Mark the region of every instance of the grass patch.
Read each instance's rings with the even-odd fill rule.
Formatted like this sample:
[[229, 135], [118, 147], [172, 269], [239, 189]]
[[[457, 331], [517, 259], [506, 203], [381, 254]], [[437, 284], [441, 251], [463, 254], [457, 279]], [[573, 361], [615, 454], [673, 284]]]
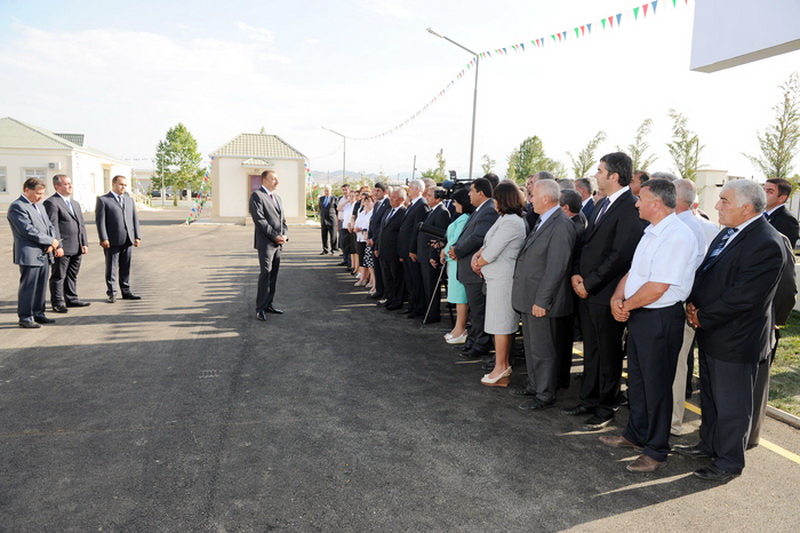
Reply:
[[775, 359], [771, 369], [770, 394], [769, 404], [773, 406], [796, 415], [800, 417], [800, 312], [793, 311], [786, 326], [781, 327], [781, 338], [779, 342]]

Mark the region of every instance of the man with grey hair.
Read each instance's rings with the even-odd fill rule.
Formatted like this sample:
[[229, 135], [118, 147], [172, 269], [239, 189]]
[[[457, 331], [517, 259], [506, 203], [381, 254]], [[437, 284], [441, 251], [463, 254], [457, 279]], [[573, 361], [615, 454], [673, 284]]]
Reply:
[[[696, 189], [693, 181], [686, 179], [679, 179], [674, 182], [676, 193], [676, 205], [675, 212], [677, 216], [693, 233], [697, 247], [697, 254], [694, 259], [694, 270], [701, 264], [709, 245], [716, 233], [709, 238], [700, 217], [695, 216], [692, 210], [696, 203]], [[685, 322], [682, 344], [678, 359], [672, 392], [673, 400], [671, 431], [672, 435], [682, 435], [682, 422], [685, 410], [685, 399], [687, 388], [691, 392], [691, 375], [689, 371], [689, 355], [694, 345], [695, 331], [689, 324]]]
[[408, 197], [410, 201], [400, 227], [397, 244], [399, 260], [402, 264], [405, 287], [408, 297], [409, 306], [405, 313], [410, 318], [423, 318], [425, 311], [424, 290], [421, 271], [417, 262], [416, 251], [418, 232], [418, 224], [424, 221], [430, 209], [427, 205], [422, 195], [426, 187], [422, 178], [410, 182], [408, 188]]
[[672, 413], [671, 390], [683, 335], [684, 313], [683, 302], [691, 290], [694, 276], [697, 244], [691, 230], [675, 216], [676, 194], [674, 185], [667, 180], [655, 179], [643, 183], [636, 206], [642, 219], [650, 222], [636, 248], [629, 270], [621, 280], [611, 298], [611, 311], [617, 321], [628, 324], [628, 378], [629, 416], [626, 428], [621, 435], [599, 437], [600, 441], [609, 446], [643, 449], [642, 454], [626, 466], [627, 470], [634, 472], [651, 472], [663, 466], [669, 453], [670, 422]]
[[656, 179], [665, 179], [674, 182], [680, 179], [675, 175], [669, 172], [663, 171], [656, 171], [651, 174], [649, 178]]
[[539, 180], [555, 180], [554, 176], [549, 171], [540, 171], [527, 178], [525, 187], [526, 191], [526, 210], [525, 219], [527, 223], [529, 232], [532, 231], [539, 218], [539, 214], [537, 214], [533, 206], [533, 195], [534, 187]]
[[322, 251], [320, 255], [332, 254], [337, 249], [338, 243], [338, 215], [337, 211], [338, 203], [338, 199], [332, 195], [332, 189], [330, 185], [324, 185], [323, 194], [319, 199], [319, 206], [318, 210], [320, 217], [320, 221], [322, 245]]
[[762, 215], [766, 205], [766, 196], [761, 186], [751, 180], [734, 180], [723, 185], [716, 207], [723, 229], [711, 244], [695, 276], [694, 287], [687, 301], [686, 318], [696, 328], [700, 367], [702, 413], [699, 444], [692, 446], [676, 446], [674, 450], [681, 455], [712, 458], [711, 464], [695, 471], [695, 476], [708, 481], [725, 482], [740, 474], [745, 464], [745, 449], [752, 422], [754, 385], [759, 361], [768, 357], [774, 337], [774, 311], [772, 303], [785, 263], [783, 239]]
[[406, 198], [406, 191], [399, 187], [392, 190], [390, 194], [390, 209], [382, 219], [380, 232], [376, 235], [375, 248], [375, 254], [379, 260], [382, 271], [383, 289], [384, 300], [379, 300], [379, 305], [384, 304], [387, 310], [393, 311], [402, 308], [404, 289], [404, 282], [402, 264], [399, 260], [398, 249], [398, 238], [400, 229], [406, 209], [404, 205]]

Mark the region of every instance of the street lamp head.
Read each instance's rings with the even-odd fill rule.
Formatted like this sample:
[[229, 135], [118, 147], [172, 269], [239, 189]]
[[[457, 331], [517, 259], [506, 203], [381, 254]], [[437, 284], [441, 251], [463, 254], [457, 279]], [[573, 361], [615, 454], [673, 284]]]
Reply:
[[440, 38], [444, 38], [443, 36], [435, 31], [430, 27], [428, 27], [427, 30], [430, 33]]

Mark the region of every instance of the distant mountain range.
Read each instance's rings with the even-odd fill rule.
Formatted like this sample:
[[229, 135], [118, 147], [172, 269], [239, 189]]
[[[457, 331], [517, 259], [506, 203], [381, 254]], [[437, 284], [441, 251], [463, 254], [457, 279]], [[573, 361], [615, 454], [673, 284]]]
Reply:
[[[342, 171], [331, 172], [313, 171], [311, 173], [313, 181], [319, 185], [342, 183]], [[372, 182], [377, 181], [379, 176], [375, 173], [363, 174], [356, 172], [347, 171], [346, 175], [348, 182], [357, 182], [364, 178]], [[385, 176], [386, 180], [392, 183], [405, 182], [411, 179], [411, 173], [401, 173], [396, 175]], [[418, 172], [415, 177], [420, 177]]]

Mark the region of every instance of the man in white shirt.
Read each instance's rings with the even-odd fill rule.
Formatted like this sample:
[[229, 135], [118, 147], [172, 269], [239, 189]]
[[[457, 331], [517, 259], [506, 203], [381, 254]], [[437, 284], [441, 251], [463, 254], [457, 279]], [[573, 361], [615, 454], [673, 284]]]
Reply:
[[637, 205], [641, 218], [650, 223], [635, 250], [630, 269], [620, 282], [611, 299], [611, 311], [618, 322], [628, 321], [628, 377], [629, 417], [627, 426], [621, 435], [599, 437], [608, 446], [642, 448], [644, 452], [626, 467], [633, 472], [651, 472], [663, 465], [669, 452], [669, 434], [672, 410], [672, 385], [683, 334], [684, 313], [683, 302], [691, 291], [695, 268], [697, 249], [695, 237], [686, 225], [682, 223], [674, 213], [676, 202], [675, 186], [667, 180], [655, 179], [643, 183]]

